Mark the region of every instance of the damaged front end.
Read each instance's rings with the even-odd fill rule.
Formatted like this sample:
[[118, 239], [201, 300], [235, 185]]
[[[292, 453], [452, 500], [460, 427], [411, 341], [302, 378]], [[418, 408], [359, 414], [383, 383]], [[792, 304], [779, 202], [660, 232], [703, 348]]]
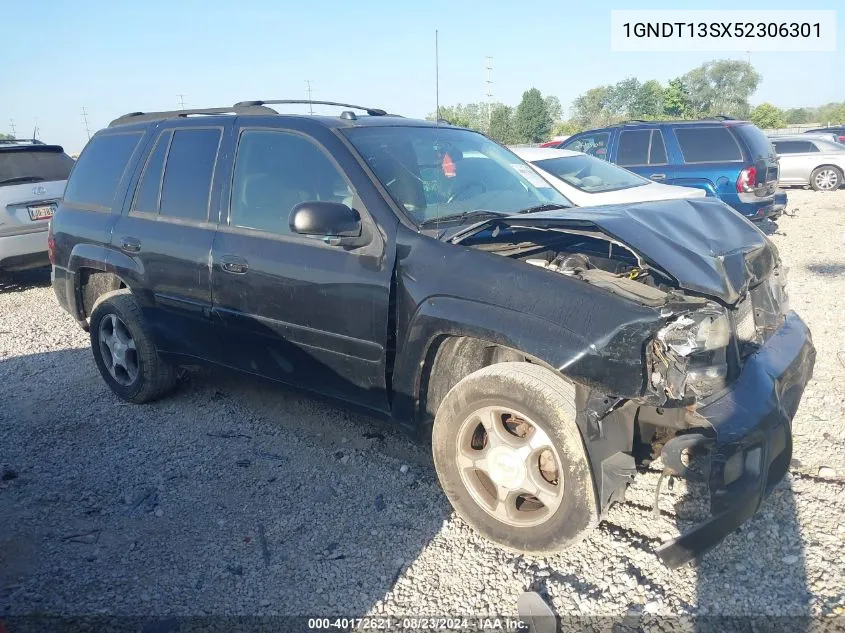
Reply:
[[640, 396], [623, 398], [587, 386], [578, 401], [579, 423], [593, 467], [602, 511], [622, 495], [634, 472], [660, 457], [665, 473], [707, 482], [712, 518], [660, 547], [657, 553], [669, 568], [686, 563], [713, 546], [754, 513], [788, 469], [792, 448], [791, 422], [813, 370], [815, 353], [809, 329], [788, 306], [785, 271], [780, 265], [776, 249], [755, 227], [721, 205], [705, 200], [568, 210], [493, 221], [484, 229], [472, 228], [452, 239], [575, 278], [658, 312], [658, 327], [636, 349], [643, 354], [643, 387]]

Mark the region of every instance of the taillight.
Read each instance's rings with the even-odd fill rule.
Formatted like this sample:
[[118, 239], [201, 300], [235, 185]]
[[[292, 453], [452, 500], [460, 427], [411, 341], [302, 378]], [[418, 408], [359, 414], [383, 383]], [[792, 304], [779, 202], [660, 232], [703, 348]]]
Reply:
[[736, 190], [740, 193], [746, 193], [754, 191], [754, 189], [757, 183], [757, 172], [756, 167], [751, 166], [745, 168], [740, 172], [736, 182]]
[[50, 220], [48, 227], [47, 248], [48, 246], [48, 257], [51, 265], [55, 264], [55, 241], [53, 233], [52, 220]]

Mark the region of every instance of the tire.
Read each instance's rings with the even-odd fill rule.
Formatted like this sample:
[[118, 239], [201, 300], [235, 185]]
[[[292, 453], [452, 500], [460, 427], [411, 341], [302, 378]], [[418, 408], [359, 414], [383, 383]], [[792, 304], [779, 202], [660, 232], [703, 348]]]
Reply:
[[810, 179], [810, 185], [814, 190], [826, 192], [839, 190], [843, 182], [843, 174], [841, 170], [834, 166], [825, 165], [817, 168], [812, 172]]
[[[598, 523], [597, 502], [593, 478], [581, 435], [576, 424], [575, 388], [560, 376], [545, 368], [523, 362], [506, 362], [488, 366], [464, 378], [448, 392], [436, 414], [432, 437], [434, 463], [442, 488], [459, 516], [478, 532], [495, 543], [521, 553], [547, 553], [564, 549], [581, 541]], [[467, 467], [467, 451], [475, 457], [475, 448], [479, 442], [479, 429], [475, 421], [480, 410], [480, 418], [495, 426], [502, 420], [517, 421], [517, 428], [526, 420], [535, 429], [527, 432], [531, 443], [548, 441], [551, 446], [543, 449], [539, 456], [534, 452], [522, 462], [522, 471], [514, 470], [510, 452], [502, 467], [489, 466], [489, 471]], [[520, 471], [524, 481], [531, 481], [542, 468], [548, 450], [556, 462], [557, 484], [543, 474], [548, 499], [556, 494], [557, 502], [542, 505], [536, 512], [537, 519], [508, 503], [498, 503], [499, 515], [490, 510], [496, 502], [488, 488]], [[500, 456], [492, 453], [491, 440], [497, 431], [491, 427], [492, 436], [483, 424], [484, 462], [503, 464]], [[541, 497], [516, 496], [516, 507], [522, 498], [522, 509], [534, 507]], [[497, 491], [513, 495], [520, 485], [510, 488], [499, 485]], [[500, 518], [502, 505], [510, 509], [507, 519]], [[516, 447], [529, 440], [516, 438]], [[512, 418], [509, 413], [499, 414], [502, 409], [516, 413]], [[472, 445], [467, 447], [466, 441], [470, 436]], [[527, 475], [529, 469], [536, 474]]]
[[[136, 299], [129, 290], [123, 289], [104, 294], [96, 300], [90, 319], [89, 331], [93, 355], [101, 376], [113, 392], [125, 401], [139, 404], [155, 400], [163, 396], [175, 386], [177, 379], [176, 367], [167, 362], [158, 355]], [[112, 356], [111, 349], [117, 350]]]

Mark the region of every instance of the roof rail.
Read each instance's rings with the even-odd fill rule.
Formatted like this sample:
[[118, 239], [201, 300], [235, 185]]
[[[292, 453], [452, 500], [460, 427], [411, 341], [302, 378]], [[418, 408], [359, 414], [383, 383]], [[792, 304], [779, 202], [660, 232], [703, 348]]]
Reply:
[[725, 121], [730, 120], [737, 120], [736, 118], [725, 115], [715, 115], [713, 116], [707, 117], [708, 119], [725, 120]]
[[252, 101], [244, 101], [236, 103], [234, 107], [248, 107], [281, 104], [319, 105], [324, 105], [350, 108], [364, 111], [371, 116], [386, 116], [387, 112], [383, 109], [371, 108], [344, 103], [327, 101], [303, 100], [256, 100]]
[[109, 125], [110, 127], [123, 124], [182, 117], [186, 118], [193, 115], [241, 114], [278, 114], [274, 109], [255, 105], [245, 105], [237, 104], [233, 107], [225, 107], [194, 109], [187, 109], [171, 111], [147, 112], [134, 112], [126, 114], [112, 121]]
[[621, 122], [622, 125], [629, 124], [648, 123], [652, 122], [650, 121], [639, 119], [629, 119], [631, 120], [626, 120]]

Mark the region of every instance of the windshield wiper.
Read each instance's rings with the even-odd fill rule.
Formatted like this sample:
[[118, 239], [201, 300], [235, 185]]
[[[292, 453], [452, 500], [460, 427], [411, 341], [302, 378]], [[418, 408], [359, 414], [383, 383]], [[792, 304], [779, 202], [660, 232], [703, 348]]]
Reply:
[[480, 220], [509, 215], [508, 213], [479, 209], [481, 210], [465, 211], [460, 213], [450, 214], [426, 220], [419, 224], [420, 227], [436, 226], [442, 223], [462, 223], [468, 220]]
[[35, 182], [44, 181], [45, 178], [38, 176], [21, 176], [3, 179], [4, 180], [0, 180], [0, 185], [13, 183], [14, 182]]
[[546, 203], [522, 209], [516, 212], [518, 214], [525, 214], [537, 212], [548, 211], [562, 209], [567, 209], [572, 208], [571, 205], [560, 204], [556, 203]]

